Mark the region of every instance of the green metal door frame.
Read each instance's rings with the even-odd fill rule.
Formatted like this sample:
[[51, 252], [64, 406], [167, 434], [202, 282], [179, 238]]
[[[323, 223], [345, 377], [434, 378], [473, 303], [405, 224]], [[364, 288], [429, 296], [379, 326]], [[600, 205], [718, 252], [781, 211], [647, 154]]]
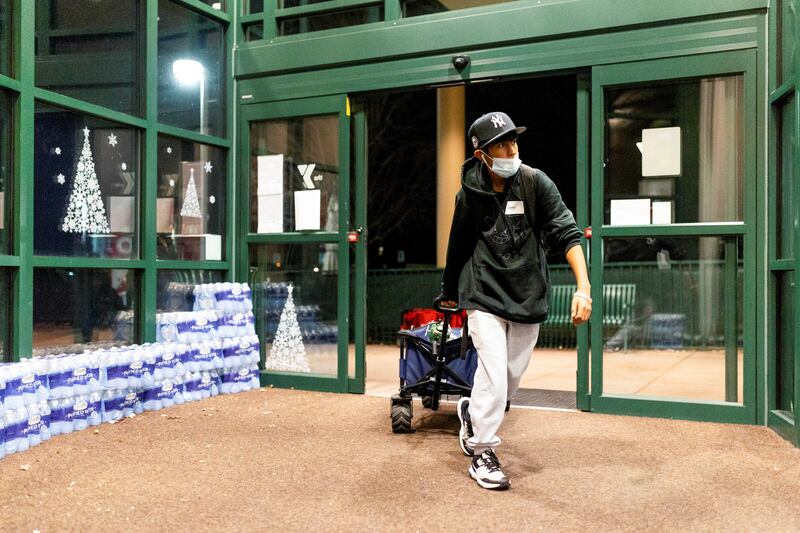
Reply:
[[[755, 50], [727, 52], [598, 67], [592, 69], [592, 194], [591, 223], [593, 231], [590, 247], [592, 261], [591, 280], [595, 312], [591, 320], [591, 349], [592, 353], [591, 386], [591, 409], [598, 412], [753, 424], [757, 422], [756, 315], [745, 310], [756, 309], [756, 283], [757, 261], [756, 233], [757, 207], [762, 206], [764, 199], [758, 187], [759, 177], [757, 169], [757, 54]], [[704, 402], [690, 400], [603, 394], [603, 337], [602, 320], [603, 298], [603, 239], [617, 237], [647, 237], [651, 236], [735, 236], [744, 239], [744, 299], [743, 322], [744, 344], [742, 405], [723, 402]], [[686, 79], [729, 74], [744, 74], [745, 136], [744, 175], [744, 221], [740, 223], [678, 224], [667, 226], [604, 226], [604, 157], [605, 151], [604, 88], [609, 87]]]
[[[800, 300], [800, 284], [797, 278], [797, 256], [800, 251], [800, 206], [796, 201], [800, 183], [800, 147], [798, 141], [800, 134], [800, 96], [798, 92], [799, 81], [797, 74], [800, 61], [796, 54], [787, 53], [786, 43], [791, 43], [788, 47], [796, 46], [796, 30], [799, 17], [793, 5], [780, 1], [770, 12], [770, 42], [775, 43], [776, 52], [770, 55], [770, 88], [769, 103], [771, 107], [768, 193], [769, 203], [767, 222], [768, 234], [768, 358], [767, 374], [768, 404], [767, 425], [796, 446], [800, 445], [800, 428], [796, 421], [796, 412], [800, 394], [800, 316], [797, 312], [797, 305]], [[777, 294], [779, 290], [776, 281], [777, 276], [795, 274], [795, 286], [792, 294], [781, 294], [781, 298], [791, 298], [791, 304], [795, 310], [794, 323], [786, 323], [779, 311]], [[782, 357], [793, 357], [793, 375], [787, 376], [779, 371], [778, 353], [782, 341], [777, 334], [779, 321], [783, 328], [791, 328], [793, 332], [793, 353], [782, 353]], [[782, 410], [778, 404], [778, 392], [785, 385], [778, 380], [792, 379], [792, 392], [793, 412]], [[786, 180], [790, 182], [794, 192], [794, 205], [789, 205], [780, 199], [778, 185]], [[786, 253], [778, 247], [778, 240], [787, 225], [791, 229], [789, 238], [793, 240], [793, 253]], [[782, 110], [785, 105], [792, 105], [794, 122], [785, 125]], [[793, 162], [794, 175], [785, 177], [782, 159], [787, 157]], [[785, 139], [783, 134], [788, 131], [790, 137], [789, 154], [782, 154]], [[781, 204], [783, 208], [780, 219], [777, 213]]]
[[250, 206], [250, 123], [255, 122], [292, 118], [296, 117], [334, 114], [338, 116], [339, 168], [339, 231], [290, 232], [273, 234], [250, 233], [249, 212], [241, 212], [238, 218], [241, 238], [239, 248], [239, 279], [248, 279], [250, 265], [249, 248], [251, 244], [279, 243], [284, 244], [326, 243], [337, 244], [338, 277], [337, 298], [338, 355], [336, 376], [294, 373], [272, 373], [263, 369], [264, 355], [262, 351], [261, 386], [273, 385], [278, 387], [337, 392], [347, 392], [350, 387], [348, 375], [350, 268], [350, 251], [348, 240], [350, 209], [350, 127], [351, 119], [348, 99], [345, 94], [315, 98], [288, 100], [266, 104], [257, 104], [242, 106], [240, 128], [239, 206]]
[[[576, 139], [576, 201], [577, 211], [576, 222], [581, 229], [589, 227], [590, 213], [591, 183], [590, 174], [590, 143], [591, 111], [591, 82], [589, 73], [577, 75], [576, 102], [576, 116], [577, 120]], [[577, 354], [576, 407], [581, 410], [588, 411], [591, 407], [591, 399], [589, 386], [590, 350], [589, 342], [590, 336], [589, 330], [590, 323], [577, 328]], [[589, 244], [587, 241], [583, 246], [587, 259], [589, 272], [591, 272], [592, 266]]]

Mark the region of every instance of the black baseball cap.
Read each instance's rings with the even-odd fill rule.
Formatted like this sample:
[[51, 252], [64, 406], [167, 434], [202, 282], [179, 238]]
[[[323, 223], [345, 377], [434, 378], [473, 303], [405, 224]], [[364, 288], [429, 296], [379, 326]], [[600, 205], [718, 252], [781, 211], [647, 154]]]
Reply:
[[468, 136], [474, 149], [483, 149], [488, 145], [513, 132], [518, 135], [526, 131], [527, 127], [516, 127], [510, 117], [506, 114], [502, 112], [492, 112], [483, 115], [473, 122], [468, 131]]

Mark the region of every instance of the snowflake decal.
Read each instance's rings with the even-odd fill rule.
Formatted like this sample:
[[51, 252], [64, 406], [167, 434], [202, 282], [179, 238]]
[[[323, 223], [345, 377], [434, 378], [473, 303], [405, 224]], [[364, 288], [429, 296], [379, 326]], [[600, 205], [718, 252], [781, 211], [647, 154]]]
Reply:
[[126, 171], [127, 169], [127, 165], [124, 161], [120, 166], [123, 171]]
[[117, 138], [115, 134], [110, 134], [108, 138], [108, 144], [114, 147], [118, 144]]
[[209, 161], [208, 161], [204, 164], [204, 168], [206, 173], [210, 173], [212, 171], [213, 167], [211, 162]]
[[63, 174], [59, 173], [56, 178], [57, 183], [61, 185], [65, 184], [65, 177]]
[[166, 149], [166, 153], [168, 154], [172, 154], [173, 149], [171, 148], [173, 147], [167, 147]]
[[54, 153], [57, 155], [61, 155], [61, 149], [60, 147], [56, 147], [54, 150]]
[[216, 200], [214, 195], [211, 195], [209, 198], [209, 203], [214, 205]]
[[174, 179], [170, 179], [169, 182], [170, 187], [174, 187], [175, 185], [175, 181]]

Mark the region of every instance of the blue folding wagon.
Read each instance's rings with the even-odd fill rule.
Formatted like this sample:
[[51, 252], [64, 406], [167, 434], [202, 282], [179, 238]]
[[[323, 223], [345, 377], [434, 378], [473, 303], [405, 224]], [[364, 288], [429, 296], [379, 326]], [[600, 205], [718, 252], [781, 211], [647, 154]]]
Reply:
[[[409, 330], [399, 331], [400, 356], [399, 365], [400, 391], [391, 398], [391, 412], [392, 430], [396, 433], [408, 433], [412, 431], [413, 404], [412, 400], [415, 395], [421, 398], [424, 407], [438, 411], [441, 395], [470, 396], [477, 363], [477, 353], [471, 343], [462, 349], [461, 328], [449, 328], [451, 311], [442, 309], [444, 316], [444, 320], [441, 326], [441, 333], [434, 331], [438, 324], [434, 322]], [[449, 334], [450, 339], [443, 344], [432, 339], [447, 339]]]

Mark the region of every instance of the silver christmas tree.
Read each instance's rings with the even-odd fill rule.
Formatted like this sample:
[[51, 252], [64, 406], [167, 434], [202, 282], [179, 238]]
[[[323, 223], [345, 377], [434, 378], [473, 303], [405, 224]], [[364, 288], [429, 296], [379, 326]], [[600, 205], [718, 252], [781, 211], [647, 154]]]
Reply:
[[293, 287], [290, 283], [288, 290], [288, 296], [280, 317], [278, 328], [269, 354], [265, 361], [265, 368], [269, 370], [296, 372], [311, 372], [307, 359], [293, 299]]
[[183, 204], [181, 208], [180, 215], [184, 217], [200, 218], [202, 216], [200, 208], [197, 190], [194, 178], [194, 169], [190, 168], [190, 176]]
[[90, 130], [86, 126], [83, 130], [84, 136], [84, 141], [82, 149], [77, 165], [77, 169], [71, 193], [69, 197], [67, 211], [60, 230], [69, 233], [91, 233], [98, 234], [110, 232], [104, 205], [101, 196], [100, 188], [94, 165], [89, 139]]

